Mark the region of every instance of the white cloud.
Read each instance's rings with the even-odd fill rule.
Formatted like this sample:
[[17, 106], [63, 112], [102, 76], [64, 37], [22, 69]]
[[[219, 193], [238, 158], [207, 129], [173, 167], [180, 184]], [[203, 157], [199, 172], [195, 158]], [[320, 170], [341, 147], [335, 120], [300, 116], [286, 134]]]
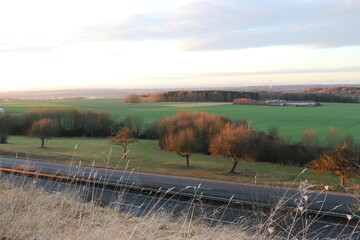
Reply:
[[164, 40], [183, 40], [182, 50], [220, 50], [250, 48], [283, 45], [305, 45], [315, 47], [333, 47], [359, 45], [360, 41], [360, 1], [340, 0], [299, 1], [291, 0], [284, 1], [280, 0], [259, 0], [255, 1], [243, 0], [194, 0], [174, 10], [133, 15], [117, 23], [89, 29], [92, 34], [99, 34], [103, 40], [127, 40], [136, 41], [153, 39]]

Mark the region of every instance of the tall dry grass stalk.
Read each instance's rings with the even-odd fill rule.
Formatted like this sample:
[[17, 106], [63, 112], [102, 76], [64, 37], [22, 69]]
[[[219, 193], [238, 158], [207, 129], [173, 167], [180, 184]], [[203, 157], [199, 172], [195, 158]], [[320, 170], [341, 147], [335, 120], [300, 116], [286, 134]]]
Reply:
[[156, 214], [149, 214], [141, 218], [136, 218], [128, 214], [120, 214], [116, 209], [112, 209], [108, 207], [100, 207], [92, 202], [85, 203], [74, 200], [74, 196], [68, 193], [64, 194], [51, 194], [46, 192], [31, 185], [25, 185], [21, 187], [16, 187], [9, 183], [2, 180], [0, 183], [0, 239], [69, 239], [73, 240], [84, 239], [132, 239], [136, 240], [147, 239], [217, 239], [250, 239], [249, 235], [239, 229], [227, 227], [220, 228], [215, 231], [209, 227], [194, 220], [184, 219], [175, 220], [169, 216], [162, 214], [161, 217]]

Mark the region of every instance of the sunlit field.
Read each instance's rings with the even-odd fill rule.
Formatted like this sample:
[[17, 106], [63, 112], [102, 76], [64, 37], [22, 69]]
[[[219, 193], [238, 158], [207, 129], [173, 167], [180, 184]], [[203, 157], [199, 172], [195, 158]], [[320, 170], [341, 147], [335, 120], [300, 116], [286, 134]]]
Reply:
[[190, 158], [190, 168], [185, 167], [185, 158], [181, 157], [175, 153], [171, 153], [158, 149], [158, 140], [140, 140], [129, 145], [128, 159], [122, 159], [122, 149], [118, 146], [108, 145], [110, 138], [53, 138], [45, 142], [45, 148], [40, 148], [40, 140], [36, 138], [17, 136], [10, 136], [9, 143], [0, 145], [0, 156], [5, 156], [24, 159], [60, 162], [77, 165], [78, 164], [90, 166], [111, 167], [128, 170], [162, 174], [214, 179], [229, 181], [265, 184], [285, 185], [289, 186], [296, 182], [307, 180], [310, 182], [321, 186], [326, 184], [333, 185], [338, 185], [338, 178], [329, 174], [325, 174], [323, 178], [318, 178], [313, 170], [307, 170], [299, 176], [299, 175], [305, 168], [258, 162], [240, 162], [237, 167], [235, 175], [228, 173], [232, 166], [231, 159], [223, 157], [212, 157], [208, 155], [200, 154], [193, 154]]
[[0, 107], [4, 107], [7, 112], [17, 114], [22, 113], [31, 108], [60, 107], [73, 107], [82, 110], [92, 109], [98, 111], [109, 111], [114, 120], [120, 120], [128, 115], [138, 115], [143, 117], [145, 123], [153, 123], [165, 116], [171, 116], [176, 114], [177, 112], [186, 110], [193, 111], [203, 111], [222, 116], [226, 116], [233, 120], [247, 119], [251, 121], [254, 129], [266, 131], [271, 126], [278, 126], [281, 133], [291, 135], [293, 141], [298, 140], [302, 132], [306, 129], [316, 129], [320, 134], [324, 134], [330, 127], [337, 129], [340, 135], [350, 133], [356, 140], [360, 141], [360, 104], [324, 103], [319, 107], [297, 107], [263, 106], [235, 105], [228, 103], [168, 103], [138, 103], [128, 104], [124, 103], [123, 99], [94, 99], [90, 100], [72, 100], [16, 103], [1, 103]]

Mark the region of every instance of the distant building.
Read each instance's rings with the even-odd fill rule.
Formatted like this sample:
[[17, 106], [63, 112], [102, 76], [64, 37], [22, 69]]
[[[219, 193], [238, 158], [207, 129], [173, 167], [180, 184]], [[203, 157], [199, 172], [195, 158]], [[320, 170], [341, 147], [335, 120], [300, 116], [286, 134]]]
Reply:
[[5, 112], [6, 111], [2, 108], [0, 108], [0, 114], [4, 114]]
[[281, 106], [319, 106], [319, 103], [312, 101], [295, 101], [277, 100], [266, 100], [265, 103], [266, 105]]

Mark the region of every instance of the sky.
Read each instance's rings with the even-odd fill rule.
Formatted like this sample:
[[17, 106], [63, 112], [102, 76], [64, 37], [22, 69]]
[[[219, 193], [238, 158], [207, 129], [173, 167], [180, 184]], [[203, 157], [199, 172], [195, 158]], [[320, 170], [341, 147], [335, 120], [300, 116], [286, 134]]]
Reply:
[[0, 2], [0, 91], [34, 89], [77, 88], [178, 88], [231, 86], [238, 87], [259, 85], [330, 84], [360, 84], [360, 0], [354, 0], [95, 0], [13, 0]]

